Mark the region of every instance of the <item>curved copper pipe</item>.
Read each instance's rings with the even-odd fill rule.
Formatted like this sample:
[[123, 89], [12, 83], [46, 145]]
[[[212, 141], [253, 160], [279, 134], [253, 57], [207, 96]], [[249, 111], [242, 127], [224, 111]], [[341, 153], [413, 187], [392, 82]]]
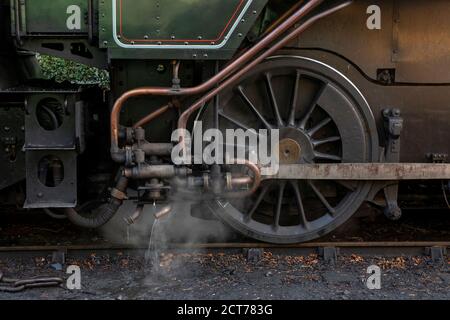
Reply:
[[245, 166], [249, 168], [254, 174], [253, 180], [253, 184], [251, 189], [247, 191], [245, 191], [239, 192], [241, 191], [231, 192], [225, 193], [225, 198], [244, 198], [249, 196], [256, 192], [260, 186], [262, 181], [262, 176], [260, 168], [257, 165], [252, 162], [248, 160], [235, 159], [236, 164], [240, 164]]
[[250, 61], [259, 53], [266, 48], [297, 23], [302, 18], [325, 0], [311, 0], [298, 10], [295, 13], [266, 36], [254, 46], [249, 49], [214, 76], [205, 82], [195, 87], [187, 88], [147, 87], [134, 89], [126, 92], [116, 100], [111, 113], [111, 144], [112, 152], [117, 152], [118, 149], [119, 122], [120, 113], [126, 101], [134, 97], [147, 95], [164, 96], [185, 96], [198, 94], [209, 90], [228, 77], [236, 70]]
[[237, 185], [238, 186], [243, 185], [247, 185], [253, 183], [253, 179], [250, 177], [239, 177], [235, 178], [232, 178], [231, 181], [231, 185], [233, 186]]
[[166, 88], [158, 87], [160, 88], [153, 87], [155, 88], [140, 88], [132, 90], [126, 92], [120, 97], [116, 101], [113, 107], [111, 114], [111, 145], [112, 151], [118, 151], [119, 129], [120, 129], [119, 122], [120, 113], [125, 102], [130, 99], [134, 97], [145, 95], [159, 95], [163, 96], [174, 95], [176, 94], [177, 90], [170, 88]]
[[141, 216], [143, 212], [144, 206], [142, 205], [138, 205], [135, 210], [132, 216], [128, 217], [129, 218], [124, 218], [125, 222], [129, 225], [131, 225], [135, 223]]
[[[186, 129], [188, 120], [194, 112], [201, 108], [202, 105], [209, 101], [226, 88], [238, 81], [243, 76], [252, 69], [274, 53], [288, 44], [297, 37], [304, 31], [317, 21], [349, 5], [352, 1], [349, 1], [338, 6], [331, 8], [312, 17], [286, 36], [283, 39], [246, 65], [241, 69], [212, 90], [207, 94], [198, 100], [185, 111], [180, 117], [178, 123], [178, 129]], [[186, 150], [185, 140], [184, 136], [180, 136], [180, 141], [182, 150]]]

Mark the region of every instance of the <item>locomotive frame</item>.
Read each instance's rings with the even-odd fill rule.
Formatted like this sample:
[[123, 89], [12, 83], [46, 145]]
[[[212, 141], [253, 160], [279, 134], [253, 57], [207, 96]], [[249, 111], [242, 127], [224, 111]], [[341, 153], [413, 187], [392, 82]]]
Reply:
[[[126, 7], [126, 0], [39, 0], [0, 0], [1, 31], [0, 68], [1, 157], [0, 184], [6, 199], [13, 193], [25, 208], [66, 208], [64, 214], [75, 223], [87, 227], [98, 227], [109, 220], [127, 197], [127, 188], [138, 189], [136, 213], [130, 221], [136, 221], [145, 204], [157, 202], [164, 206], [158, 216], [170, 213], [171, 191], [188, 188], [197, 192], [181, 193], [181, 197], [202, 202], [218, 217], [250, 237], [278, 243], [306, 241], [330, 232], [349, 218], [365, 200], [385, 208], [387, 218], [398, 219], [401, 215], [399, 200], [399, 181], [410, 181], [405, 188], [427, 193], [439, 205], [445, 205], [446, 181], [450, 180], [448, 125], [450, 118], [450, 71], [445, 68], [450, 58], [450, 6], [444, 0], [336, 1], [219, 0], [135, 1], [133, 7]], [[173, 146], [170, 138], [171, 130], [191, 128], [194, 114], [218, 128], [220, 118], [226, 119], [228, 126], [249, 127], [248, 123], [279, 128], [289, 149], [302, 153], [295, 164], [282, 164], [278, 176], [263, 176], [256, 163], [241, 162], [239, 175], [225, 166], [175, 166], [169, 159]], [[106, 99], [100, 90], [36, 81], [39, 76], [32, 51], [57, 56], [111, 71], [111, 88]], [[94, 215], [84, 215], [79, 204], [93, 202], [92, 193], [105, 200]], [[311, 197], [327, 211], [308, 216], [305, 207]], [[114, 176], [117, 164], [122, 167], [112, 192], [105, 192], [110, 181], [104, 174]], [[313, 135], [327, 127], [334, 136], [320, 142]], [[248, 208], [242, 209], [226, 198], [249, 198]], [[87, 192], [83, 186], [103, 175], [96, 191]], [[315, 149], [323, 144], [339, 151], [333, 156]], [[302, 96], [287, 90], [293, 85], [306, 90]], [[321, 107], [302, 111], [311, 100]], [[18, 192], [21, 181], [25, 181], [26, 192]], [[427, 189], [422, 188], [416, 181], [427, 181]], [[379, 22], [370, 28], [368, 21], [375, 18]], [[291, 207], [289, 199], [296, 199], [297, 207]], [[256, 211], [259, 218], [248, 220]], [[245, 109], [257, 116], [254, 121]], [[302, 123], [302, 117], [307, 117], [308, 125]], [[270, 209], [260, 209], [261, 202]], [[242, 174], [245, 166], [251, 173]]]

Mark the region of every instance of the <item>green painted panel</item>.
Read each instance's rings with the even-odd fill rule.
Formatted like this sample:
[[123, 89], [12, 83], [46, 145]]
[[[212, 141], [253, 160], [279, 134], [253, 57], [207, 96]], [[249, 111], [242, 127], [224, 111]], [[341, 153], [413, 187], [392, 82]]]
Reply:
[[43, 34], [56, 33], [83, 33], [87, 32], [87, 6], [88, 0], [25, 0], [25, 4], [21, 10], [25, 10], [26, 24], [26, 30], [28, 34], [45, 33]]
[[121, 36], [121, 40], [125, 43], [129, 43], [132, 41], [146, 43], [154, 43], [160, 41], [164, 43], [190, 42], [203, 43], [219, 42], [223, 40], [236, 18], [244, 7], [246, 0], [180, 0], [176, 1], [122, 0], [117, 0], [118, 6], [118, 20], [117, 33]]
[[[264, 9], [269, 0], [93, 0], [94, 18], [92, 34], [100, 49], [107, 49], [108, 59], [198, 59], [205, 60], [228, 59], [236, 52]], [[88, 36], [88, 0], [21, 0], [19, 13], [20, 17], [20, 34], [23, 41], [42, 41], [50, 36], [56, 39], [83, 38]], [[14, 19], [15, 12], [13, 7], [11, 15]]]
[[99, 29], [100, 47], [108, 49], [109, 56], [114, 59], [228, 59], [235, 53], [263, 10], [268, 0], [132, 0], [100, 0], [99, 5]]

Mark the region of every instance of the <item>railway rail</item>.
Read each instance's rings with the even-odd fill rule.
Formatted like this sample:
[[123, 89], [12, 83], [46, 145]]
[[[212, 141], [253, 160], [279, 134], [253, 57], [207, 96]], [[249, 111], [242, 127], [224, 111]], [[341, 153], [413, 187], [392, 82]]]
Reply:
[[[226, 250], [243, 250], [247, 253], [256, 250], [266, 250], [272, 252], [294, 254], [298, 255], [313, 254], [318, 254], [326, 260], [333, 260], [339, 255], [349, 255], [353, 254], [364, 255], [396, 256], [401, 255], [411, 256], [414, 255], [425, 255], [430, 256], [433, 261], [444, 261], [447, 255], [447, 251], [450, 247], [450, 241], [395, 242], [391, 241], [385, 242], [378, 241], [376, 242], [314, 242], [297, 244], [281, 245], [262, 243], [172, 243], [162, 244], [156, 247], [156, 251], [187, 252], [214, 252]], [[89, 255], [93, 253], [109, 254], [119, 252], [137, 255], [143, 254], [148, 248], [141, 246], [117, 245], [71, 245], [67, 246], [22, 246], [0, 247], [0, 258], [6, 256], [46, 255], [56, 252], [71, 256], [80, 256]]]
[[[91, 244], [58, 246], [16, 246], [0, 247], [0, 261], [12, 260], [16, 264], [28, 264], [36, 259], [46, 261], [44, 267], [40, 269], [39, 275], [21, 274], [20, 278], [10, 278], [5, 276], [17, 273], [10, 271], [3, 276], [0, 269], [0, 293], [24, 295], [33, 295], [24, 291], [35, 288], [43, 289], [53, 287], [64, 288], [64, 283], [66, 276], [60, 277], [61, 273], [73, 262], [83, 264], [93, 259], [106, 262], [114, 270], [116, 264], [120, 265], [123, 272], [124, 260], [132, 275], [134, 269], [145, 270], [149, 277], [162, 277], [162, 272], [167, 273], [163, 279], [169, 279], [170, 269], [166, 269], [166, 262], [178, 258], [195, 263], [197, 257], [221, 261], [228, 261], [239, 255], [243, 255], [238, 260], [247, 265], [260, 266], [264, 269], [266, 257], [275, 257], [276, 261], [283, 261], [283, 257], [305, 257], [312, 258], [316, 261], [322, 261], [319, 266], [329, 268], [348, 268], [349, 259], [357, 259], [362, 262], [366, 259], [391, 259], [404, 261], [409, 258], [413, 261], [422, 261], [421, 266], [427, 265], [437, 270], [445, 270], [450, 262], [447, 251], [450, 247], [450, 241], [424, 241], [402, 242], [381, 241], [373, 242], [351, 242], [334, 241], [330, 242], [312, 242], [299, 244], [277, 245], [257, 242], [227, 243], [153, 243], [151, 255], [145, 246]], [[104, 294], [110, 298], [111, 292], [101, 293], [94, 288], [86, 293], [91, 299], [93, 294]], [[214, 266], [229, 273], [229, 262], [224, 264], [217, 262]], [[51, 277], [46, 275], [49, 267], [53, 267], [57, 263], [61, 267], [53, 272]], [[131, 281], [139, 287], [142, 283], [131, 276], [124, 281]], [[91, 273], [87, 270], [87, 277], [98, 277], [97, 273]], [[194, 280], [196, 286], [202, 287], [201, 281]], [[187, 286], [192, 290], [193, 285], [186, 279]], [[128, 261], [133, 261], [129, 268]], [[158, 279], [158, 286], [162, 286]], [[112, 292], [116, 291], [111, 287]]]

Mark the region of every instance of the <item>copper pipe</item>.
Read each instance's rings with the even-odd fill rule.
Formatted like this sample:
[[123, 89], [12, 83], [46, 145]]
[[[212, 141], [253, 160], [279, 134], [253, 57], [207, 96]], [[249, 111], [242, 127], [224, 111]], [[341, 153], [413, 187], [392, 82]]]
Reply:
[[[268, 27], [263, 34], [262, 37], [266, 36], [267, 34], [271, 32], [285, 20], [290, 16], [302, 6], [305, 1], [301, 0], [295, 4], [287, 11]], [[143, 118], [136, 123], [133, 128], [143, 127], [164, 113], [168, 111], [171, 107], [170, 103], [162, 107], [156, 111]], [[172, 60], [173, 70], [173, 78], [179, 79], [179, 75], [180, 61]], [[241, 55], [247, 50], [244, 50], [239, 54]]]
[[231, 184], [232, 186], [236, 186], [247, 185], [253, 183], [253, 179], [250, 177], [236, 177], [231, 179]]
[[178, 91], [171, 88], [140, 88], [125, 92], [122, 96], [117, 99], [113, 107], [111, 114], [111, 151], [116, 153], [119, 149], [118, 144], [119, 129], [120, 129], [119, 123], [120, 113], [125, 102], [131, 98], [144, 95], [170, 95]]
[[[352, 2], [350, 1], [320, 13], [312, 17], [302, 24], [276, 44], [269, 48], [269, 49], [246, 65], [232, 76], [227, 79], [207, 94], [198, 100], [181, 115], [178, 122], [178, 129], [186, 129], [188, 121], [191, 115], [204, 105], [204, 104], [212, 99], [223, 90], [236, 82], [248, 72], [256, 66], [274, 53], [288, 44], [313, 24], [317, 21], [349, 5]], [[180, 136], [180, 141], [183, 152], [186, 150], [185, 140], [184, 136]]]
[[259, 53], [266, 48], [276, 40], [284, 33], [294, 26], [298, 21], [322, 3], [325, 0], [311, 0], [302, 7], [254, 46], [249, 49], [214, 76], [205, 82], [195, 87], [178, 89], [171, 87], [149, 87], [139, 88], [125, 92], [122, 96], [118, 98], [113, 107], [111, 114], [111, 148], [113, 154], [119, 150], [118, 144], [119, 124], [120, 113], [126, 101], [134, 97], [147, 95], [154, 96], [185, 96], [198, 94], [209, 90], [228, 77], [236, 70], [240, 68], [253, 59]]
[[247, 167], [252, 171], [254, 175], [252, 188], [247, 191], [243, 191], [229, 192], [224, 194], [225, 198], [244, 198], [249, 196], [256, 192], [260, 186], [262, 181], [262, 176], [260, 168], [255, 164], [252, 162], [248, 160], [235, 159], [235, 163], [243, 165]]
[[298, 10], [303, 3], [304, 1], [302, 0], [297, 2], [292, 6], [292, 7], [276, 20], [266, 29], [262, 35], [262, 37], [263, 37], [269, 33], [271, 32], [286, 19], [294, 13], [294, 12]]
[[154, 213], [154, 217], [158, 220], [166, 216], [172, 212], [172, 207], [171, 205], [167, 205], [158, 211], [159, 212]]
[[135, 124], [133, 126], [134, 129], [138, 128], [143, 127], [150, 122], [165, 113], [170, 109], [171, 109], [173, 105], [170, 103], [158, 109], [152, 113], [148, 115], [140, 120]]
[[177, 100], [179, 99], [172, 99], [174, 100], [170, 102], [166, 105], [157, 110], [141, 119], [136, 123], [133, 126], [134, 129], [145, 126], [155, 119], [171, 109], [172, 108], [178, 108], [178, 110], [181, 106], [181, 101], [182, 103], [183, 99]]
[[142, 205], [138, 205], [136, 208], [136, 209], [132, 216], [128, 217], [129, 218], [124, 218], [125, 222], [129, 225], [133, 225], [141, 216], [143, 212], [144, 206]]
[[174, 60], [173, 62], [172, 60], [173, 70], [173, 79], [179, 79], [179, 73], [180, 65], [181, 65], [180, 61], [178, 61]]

